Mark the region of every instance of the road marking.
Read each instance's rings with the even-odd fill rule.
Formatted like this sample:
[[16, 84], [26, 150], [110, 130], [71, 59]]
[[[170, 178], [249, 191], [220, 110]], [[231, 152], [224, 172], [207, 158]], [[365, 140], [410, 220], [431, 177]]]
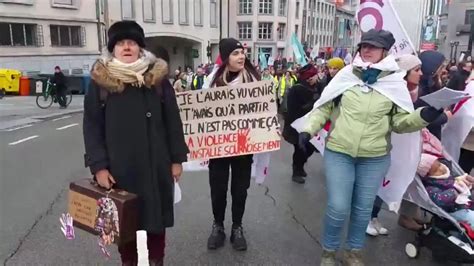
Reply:
[[26, 128], [33, 126], [34, 125], [29, 124], [27, 125], [25, 125], [13, 128], [6, 130], [5, 131], [9, 132], [21, 129]]
[[19, 144], [23, 142], [27, 142], [26, 141], [34, 139], [38, 137], [38, 135], [33, 135], [35, 136], [31, 136], [17, 141], [10, 143], [9, 144], [10, 146]]
[[69, 115], [66, 116], [61, 117], [51, 120], [53, 121], [57, 121], [69, 118], [73, 117]]
[[78, 123], [74, 123], [74, 124], [67, 125], [59, 128], [56, 128], [56, 130], [63, 130], [68, 128], [73, 127], [78, 125]]

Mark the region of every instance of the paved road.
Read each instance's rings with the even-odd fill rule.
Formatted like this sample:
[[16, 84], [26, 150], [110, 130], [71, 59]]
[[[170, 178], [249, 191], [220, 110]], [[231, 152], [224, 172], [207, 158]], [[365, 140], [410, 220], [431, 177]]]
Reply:
[[74, 95], [71, 103], [67, 109], [59, 109], [59, 105], [55, 102], [49, 109], [40, 109], [36, 104], [36, 96], [22, 96], [24, 97], [12, 96], [6, 97], [0, 100], [0, 130], [5, 129], [10, 129], [28, 124], [32, 124], [38, 122], [54, 117], [71, 113], [76, 113], [82, 111], [83, 107], [83, 95]]
[[[77, 229], [76, 240], [66, 240], [59, 231], [58, 216], [66, 210], [67, 188], [70, 181], [89, 175], [83, 164], [83, 148], [81, 124], [82, 114], [72, 114], [71, 117], [58, 117], [36, 123], [30, 127], [9, 131], [0, 129], [0, 164], [1, 168], [0, 201], [0, 260], [7, 265], [118, 265], [118, 253], [112, 248], [113, 259], [107, 261], [98, 250], [95, 237]], [[305, 185], [292, 184], [290, 177], [291, 147], [285, 143], [280, 151], [273, 155], [270, 176], [263, 185], [251, 184], [244, 223], [250, 249], [246, 252], [235, 252], [228, 243], [221, 250], [210, 252], [205, 247], [211, 224], [211, 212], [207, 172], [185, 173], [181, 185], [184, 194], [182, 202], [176, 206], [176, 226], [169, 230], [166, 263], [172, 265], [313, 265], [319, 264], [321, 220], [325, 205], [325, 188], [320, 155], [310, 158], [308, 170], [310, 177]], [[391, 231], [389, 236], [369, 239], [365, 253], [369, 265], [440, 265], [432, 261], [429, 252], [424, 250], [418, 260], [409, 260], [403, 252], [404, 243], [413, 239], [414, 235], [396, 226], [396, 215], [382, 211], [381, 219]], [[230, 213], [228, 213], [227, 229], [230, 229]]]

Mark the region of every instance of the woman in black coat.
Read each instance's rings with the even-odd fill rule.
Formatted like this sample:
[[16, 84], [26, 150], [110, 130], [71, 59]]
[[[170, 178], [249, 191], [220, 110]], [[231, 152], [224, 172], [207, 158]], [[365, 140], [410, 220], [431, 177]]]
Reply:
[[[426, 51], [418, 55], [422, 63], [422, 75], [419, 86], [419, 97], [424, 96], [432, 93], [442, 89], [443, 85], [443, 76], [447, 74], [447, 72], [443, 64], [445, 60], [444, 55], [436, 51]], [[440, 140], [441, 140], [442, 125], [446, 124], [451, 113], [447, 110], [444, 115], [438, 116], [440, 117], [426, 127], [430, 132]], [[424, 107], [429, 105], [421, 99], [419, 98], [414, 103], [415, 108]]]
[[314, 146], [309, 143], [306, 146], [306, 150], [301, 149], [298, 144], [298, 133], [291, 125], [294, 121], [310, 112], [313, 108], [314, 104], [320, 95], [317, 87], [318, 71], [313, 65], [309, 64], [299, 70], [298, 83], [289, 90], [288, 97], [288, 111], [285, 119], [285, 123], [283, 133], [285, 140], [294, 145], [293, 164], [293, 169], [292, 180], [297, 183], [305, 183], [305, 178], [307, 175], [304, 169], [304, 165], [309, 157], [312, 155], [315, 150]]
[[[165, 61], [157, 58], [144, 49], [144, 36], [142, 28], [133, 21], [122, 21], [114, 24], [109, 30], [108, 54], [96, 62], [91, 72], [92, 82], [84, 101], [84, 113], [83, 130], [86, 154], [85, 161], [100, 186], [108, 189], [113, 186], [138, 195], [140, 200], [139, 213], [139, 230], [146, 230], [148, 234], [148, 251], [151, 265], [159, 265], [163, 263], [165, 241], [165, 228], [173, 226], [174, 183], [179, 179], [182, 171], [181, 163], [187, 160], [188, 149], [185, 143], [180, 116], [173, 88], [167, 79], [168, 67]], [[118, 246], [123, 265], [135, 265], [137, 261], [136, 240]]]

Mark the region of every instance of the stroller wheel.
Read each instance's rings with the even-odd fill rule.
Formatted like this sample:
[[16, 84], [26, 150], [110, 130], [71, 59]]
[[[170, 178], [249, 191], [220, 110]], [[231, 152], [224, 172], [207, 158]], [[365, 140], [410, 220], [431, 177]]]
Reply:
[[418, 248], [415, 244], [411, 243], [407, 243], [405, 247], [405, 252], [409, 258], [417, 258], [417, 257], [419, 254]]

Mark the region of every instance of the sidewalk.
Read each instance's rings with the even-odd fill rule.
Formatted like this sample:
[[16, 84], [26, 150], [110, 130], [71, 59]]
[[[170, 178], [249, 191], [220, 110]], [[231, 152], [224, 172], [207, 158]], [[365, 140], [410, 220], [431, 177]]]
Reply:
[[83, 112], [83, 95], [73, 95], [72, 101], [67, 109], [60, 109], [58, 104], [54, 103], [49, 109], [40, 109], [36, 104], [36, 96], [14, 96], [6, 97], [0, 100], [0, 130], [32, 123], [36, 123], [49, 118], [74, 113]]

